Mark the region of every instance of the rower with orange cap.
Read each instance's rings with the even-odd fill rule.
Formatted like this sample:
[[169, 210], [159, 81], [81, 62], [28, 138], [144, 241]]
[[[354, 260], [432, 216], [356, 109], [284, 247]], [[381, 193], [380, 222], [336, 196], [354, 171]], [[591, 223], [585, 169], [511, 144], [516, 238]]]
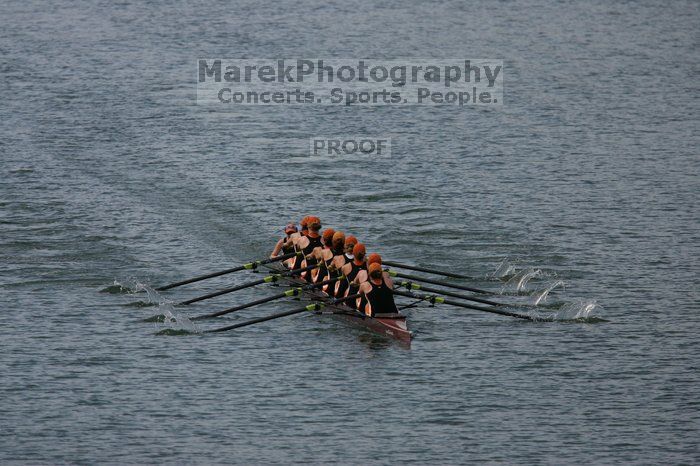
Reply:
[[[356, 243], [352, 250], [352, 254], [353, 258], [351, 262], [344, 265], [340, 271], [345, 278], [336, 282], [335, 291], [335, 298], [341, 298], [356, 293], [360, 286], [352, 284], [357, 275], [362, 271], [366, 271], [366, 264], [365, 259], [366, 249], [364, 245], [360, 243]], [[351, 306], [353, 303], [349, 303]]]
[[[353, 290], [360, 290], [363, 284], [369, 282], [369, 267], [373, 264], [378, 264], [381, 268], [382, 260], [380, 255], [376, 253], [373, 253], [368, 256], [365, 269], [359, 272], [353, 281]], [[360, 310], [363, 309], [367, 301], [365, 296], [363, 294], [357, 301], [355, 308]], [[384, 281], [387, 281], [393, 285], [391, 278], [387, 272], [383, 272]]]
[[[367, 256], [367, 261], [366, 265], [365, 270], [361, 270], [357, 275], [354, 280], [354, 282], [358, 287], [369, 279], [368, 270], [369, 265], [373, 263], [377, 263], [382, 264], [381, 256], [376, 253], [372, 253]], [[389, 277], [388, 273], [385, 273], [386, 277]]]
[[[316, 263], [315, 256], [323, 247], [320, 232], [322, 224], [319, 218], [315, 216], [311, 216], [307, 218], [308, 233], [297, 241], [296, 245], [296, 249], [301, 251], [303, 255], [301, 263], [298, 268], [302, 268]], [[309, 282], [311, 279], [311, 275], [305, 272], [300, 275]]]
[[[322, 249], [315, 249], [312, 253], [313, 259], [309, 259], [319, 263], [323, 262], [326, 266], [326, 260], [330, 260], [333, 256], [332, 249], [332, 239], [335, 232], [334, 228], [326, 228], [321, 235]], [[325, 275], [325, 270], [321, 271], [322, 267], [313, 270], [311, 274], [311, 281], [314, 283], [321, 281]]]
[[358, 303], [358, 310], [369, 316], [374, 316], [379, 313], [383, 314], [392, 313], [399, 313], [394, 300], [393, 287], [393, 283], [389, 277], [385, 276], [380, 262], [374, 262], [368, 266], [368, 271], [369, 279], [360, 286], [360, 293], [362, 293], [364, 300], [358, 299], [363, 302]]
[[345, 255], [344, 253], [345, 264], [351, 263], [354, 260], [353, 251], [354, 246], [359, 243], [357, 239], [354, 235], [348, 235], [345, 240]]
[[[335, 231], [331, 240], [331, 249], [321, 251], [323, 265], [319, 270], [318, 276], [316, 281], [319, 282], [329, 280], [340, 276], [340, 270], [345, 264], [344, 252], [345, 236], [343, 232]], [[335, 282], [324, 286], [323, 291], [332, 294], [328, 291], [335, 290]]]
[[[291, 248], [294, 252], [302, 250], [296, 246], [301, 238], [305, 236], [308, 232], [308, 220], [309, 216], [306, 216], [301, 219], [300, 224], [301, 228], [300, 231], [295, 232], [289, 235], [289, 239], [285, 243], [282, 248]], [[296, 256], [285, 261], [286, 266], [291, 269], [296, 269], [300, 268], [304, 257]]]
[[291, 235], [298, 232], [296, 225], [292, 221], [284, 227], [285, 236], [279, 239], [274, 248], [269, 258], [275, 258], [282, 253], [283, 255], [288, 254], [295, 251], [294, 250], [293, 244], [287, 244], [291, 238]]

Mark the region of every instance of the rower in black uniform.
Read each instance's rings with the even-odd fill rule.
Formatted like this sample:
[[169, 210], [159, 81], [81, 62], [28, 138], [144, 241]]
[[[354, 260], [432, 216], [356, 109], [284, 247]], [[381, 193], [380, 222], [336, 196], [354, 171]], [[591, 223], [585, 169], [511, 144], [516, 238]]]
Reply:
[[380, 263], [374, 262], [368, 266], [369, 280], [360, 285], [360, 291], [366, 299], [365, 307], [358, 309], [367, 315], [372, 317], [379, 313], [383, 314], [392, 313], [398, 313], [394, 299], [393, 288], [393, 284], [390, 278], [385, 276]]
[[[359, 272], [366, 269], [365, 254], [366, 256], [366, 249], [364, 245], [360, 243], [356, 243], [353, 248], [352, 252], [353, 256], [353, 260], [342, 268], [341, 271], [345, 278], [337, 282], [335, 289], [335, 297], [340, 298], [357, 293], [359, 286], [352, 284]], [[348, 305], [353, 306], [355, 302], [347, 302]]]
[[281, 238], [276, 244], [269, 258], [274, 258], [280, 255], [280, 254], [285, 255], [294, 252], [294, 247], [290, 240], [292, 234], [297, 233], [298, 229], [294, 223], [290, 223], [284, 228], [285, 236]]

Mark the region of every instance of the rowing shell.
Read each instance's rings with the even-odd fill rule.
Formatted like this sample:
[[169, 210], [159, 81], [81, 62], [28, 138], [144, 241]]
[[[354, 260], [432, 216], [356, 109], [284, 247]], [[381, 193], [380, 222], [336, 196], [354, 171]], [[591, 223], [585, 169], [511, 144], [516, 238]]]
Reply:
[[[379, 335], [394, 339], [409, 346], [413, 333], [408, 330], [405, 315], [398, 313], [378, 313], [373, 317], [366, 316], [351, 308], [343, 303], [331, 304], [328, 295], [320, 291], [304, 289], [303, 295], [312, 300], [324, 302], [325, 306], [324, 309], [332, 310], [328, 314], [337, 319], [345, 321], [356, 326], [365, 328]], [[303, 287], [309, 283], [297, 277], [283, 276], [279, 280], [286, 283], [290, 286], [294, 286]], [[270, 264], [264, 266], [276, 272], [288, 271], [283, 265], [277, 264]]]

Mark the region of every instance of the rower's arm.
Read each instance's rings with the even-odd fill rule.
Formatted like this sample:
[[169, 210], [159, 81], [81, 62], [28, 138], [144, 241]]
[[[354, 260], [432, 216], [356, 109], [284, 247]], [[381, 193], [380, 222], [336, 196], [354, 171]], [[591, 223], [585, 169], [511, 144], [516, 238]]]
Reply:
[[352, 269], [352, 267], [350, 263], [346, 264], [341, 268], [341, 273], [346, 276], [349, 274]]
[[278, 256], [282, 248], [284, 243], [284, 239], [282, 237], [276, 244], [270, 256], [270, 258], [274, 258]]
[[364, 309], [359, 309], [362, 299], [360, 298], [357, 299], [357, 306], [359, 311], [365, 313], [366, 315], [371, 317], [372, 313], [371, 310], [371, 306], [367, 298], [367, 294], [371, 291], [371, 286], [368, 282], [364, 282], [360, 287], [360, 291], [364, 296], [364, 300], [365, 304]]
[[358, 285], [358, 286], [367, 281], [367, 274], [365, 270], [360, 270], [353, 281], [353, 284]]
[[383, 275], [384, 281], [386, 285], [387, 286], [391, 289], [393, 289], [393, 281], [390, 276], [387, 272], [384, 272]]

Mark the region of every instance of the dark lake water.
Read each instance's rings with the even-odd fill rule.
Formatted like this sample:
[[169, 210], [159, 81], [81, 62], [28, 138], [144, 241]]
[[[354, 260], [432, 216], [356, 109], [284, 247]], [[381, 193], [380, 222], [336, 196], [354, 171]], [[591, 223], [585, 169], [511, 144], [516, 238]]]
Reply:
[[[698, 358], [700, 221], [698, 44], [699, 2], [579, 2], [526, 0], [426, 3], [364, 0], [357, 2], [209, 2], [149, 4], [133, 2], [3, 2], [0, 33], [0, 339], [0, 461], [27, 463], [456, 463], [698, 463], [700, 418]], [[118, 293], [118, 287], [154, 286], [266, 256], [287, 220], [316, 212], [326, 224], [354, 234], [387, 259], [463, 272], [476, 278], [464, 283], [494, 291], [490, 298], [522, 305], [541, 299], [542, 310], [563, 317], [556, 323], [535, 323], [463, 309], [422, 305], [406, 310], [415, 338], [410, 349], [321, 316], [303, 314], [227, 333], [205, 335], [201, 330], [292, 308], [298, 304], [275, 302], [192, 328], [185, 317], [239, 304], [274, 292], [260, 287], [181, 308], [167, 303], [260, 277], [245, 271], [158, 295]], [[442, 106], [317, 106], [237, 107], [229, 112], [195, 104], [196, 59], [209, 58], [487, 58], [504, 60], [504, 106], [497, 108]], [[310, 136], [376, 133], [392, 137], [392, 157], [304, 160]], [[143, 321], [160, 312], [172, 312], [177, 321], [166, 324]], [[157, 335], [162, 329], [189, 330], [172, 335]]]

